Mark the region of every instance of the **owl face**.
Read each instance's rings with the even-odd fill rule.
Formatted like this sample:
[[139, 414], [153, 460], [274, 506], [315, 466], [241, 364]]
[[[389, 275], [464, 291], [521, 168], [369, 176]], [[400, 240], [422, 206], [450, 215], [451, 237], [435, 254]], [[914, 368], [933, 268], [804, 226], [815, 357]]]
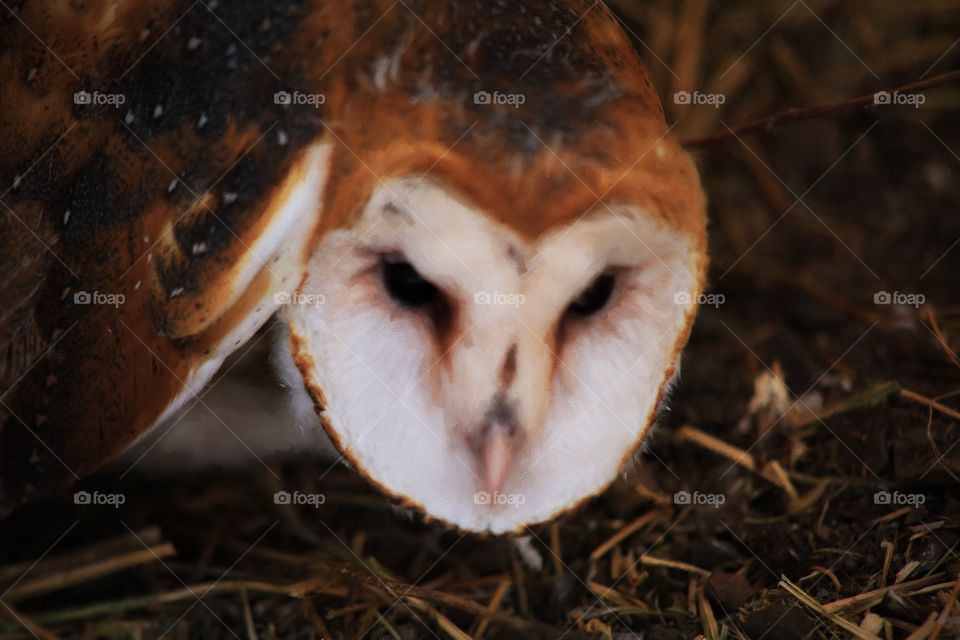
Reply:
[[353, 226], [328, 232], [313, 250], [295, 304], [287, 307], [292, 354], [332, 439], [349, 461], [384, 491], [438, 519], [468, 530], [506, 532], [549, 519], [601, 491], [617, 476], [651, 424], [665, 381], [673, 375], [677, 351], [684, 341], [699, 281], [696, 254], [681, 234], [665, 227], [646, 211], [619, 202], [600, 203], [577, 219], [532, 239], [522, 237], [446, 183], [411, 176], [389, 179], [376, 189]]

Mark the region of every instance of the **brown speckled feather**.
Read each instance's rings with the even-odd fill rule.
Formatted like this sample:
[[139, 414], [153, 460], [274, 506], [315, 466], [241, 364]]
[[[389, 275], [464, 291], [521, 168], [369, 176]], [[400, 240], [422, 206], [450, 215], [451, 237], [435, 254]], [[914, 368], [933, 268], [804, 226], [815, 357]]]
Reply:
[[[463, 1], [314, 0], [275, 2], [100, 2], [20, 2], [0, 17], [0, 294], [4, 303], [0, 318], [0, 507], [57, 491], [100, 466], [155, 422], [214, 344], [245, 316], [263, 278], [238, 288], [236, 276], [308, 144], [326, 139], [335, 145], [319, 228], [298, 231], [316, 235], [351, 223], [372, 189], [387, 176], [423, 172], [448, 180], [492, 213], [511, 211], [502, 221], [531, 238], [584, 214], [600, 198], [652, 204], [666, 223], [704, 243], [703, 203], [694, 168], [670, 137], [651, 83], [611, 13], [587, 0]], [[472, 98], [477, 91], [524, 94], [520, 108], [479, 106]], [[125, 295], [120, 306], [73, 304], [76, 293], [93, 291]], [[276, 91], [323, 95], [323, 105], [276, 104]], [[74, 104], [79, 90], [124, 96], [124, 104]]]

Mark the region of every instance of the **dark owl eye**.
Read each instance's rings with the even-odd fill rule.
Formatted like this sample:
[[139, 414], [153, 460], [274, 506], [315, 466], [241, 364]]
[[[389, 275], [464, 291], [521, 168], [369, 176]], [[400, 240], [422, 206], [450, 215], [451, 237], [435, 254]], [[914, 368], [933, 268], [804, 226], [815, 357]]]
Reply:
[[384, 257], [381, 261], [380, 269], [382, 281], [386, 290], [393, 300], [402, 306], [414, 308], [422, 307], [436, 301], [440, 296], [440, 290], [433, 284], [422, 277], [419, 273], [410, 263], [403, 260]]
[[576, 316], [585, 317], [596, 313], [605, 307], [611, 297], [615, 282], [615, 276], [611, 273], [603, 272], [573, 300], [568, 307], [567, 312]]

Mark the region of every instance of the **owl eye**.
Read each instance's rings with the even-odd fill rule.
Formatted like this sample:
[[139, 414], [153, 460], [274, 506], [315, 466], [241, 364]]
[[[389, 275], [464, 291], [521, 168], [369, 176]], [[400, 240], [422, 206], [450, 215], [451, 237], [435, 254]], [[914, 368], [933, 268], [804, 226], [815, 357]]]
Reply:
[[384, 286], [391, 298], [400, 305], [405, 307], [416, 308], [422, 307], [436, 301], [441, 295], [440, 291], [434, 284], [423, 278], [417, 270], [406, 260], [385, 257], [381, 259], [380, 270], [381, 278]]
[[572, 300], [567, 309], [568, 313], [576, 316], [585, 317], [595, 314], [606, 306], [610, 299], [614, 288], [615, 280], [614, 274], [605, 271], [595, 278], [593, 282], [584, 289], [577, 297]]

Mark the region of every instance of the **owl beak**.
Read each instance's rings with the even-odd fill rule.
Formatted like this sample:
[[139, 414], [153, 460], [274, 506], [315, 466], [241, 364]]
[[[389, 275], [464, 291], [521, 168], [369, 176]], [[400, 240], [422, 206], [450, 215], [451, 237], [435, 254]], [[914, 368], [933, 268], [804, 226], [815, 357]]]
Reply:
[[504, 428], [494, 427], [485, 439], [482, 456], [482, 480], [486, 491], [492, 494], [500, 492], [512, 466], [513, 452], [513, 439]]
[[506, 482], [513, 465], [514, 454], [517, 444], [519, 431], [516, 410], [499, 395], [492, 403], [480, 432], [478, 456], [481, 469], [481, 480], [484, 490], [492, 494], [500, 492]]

